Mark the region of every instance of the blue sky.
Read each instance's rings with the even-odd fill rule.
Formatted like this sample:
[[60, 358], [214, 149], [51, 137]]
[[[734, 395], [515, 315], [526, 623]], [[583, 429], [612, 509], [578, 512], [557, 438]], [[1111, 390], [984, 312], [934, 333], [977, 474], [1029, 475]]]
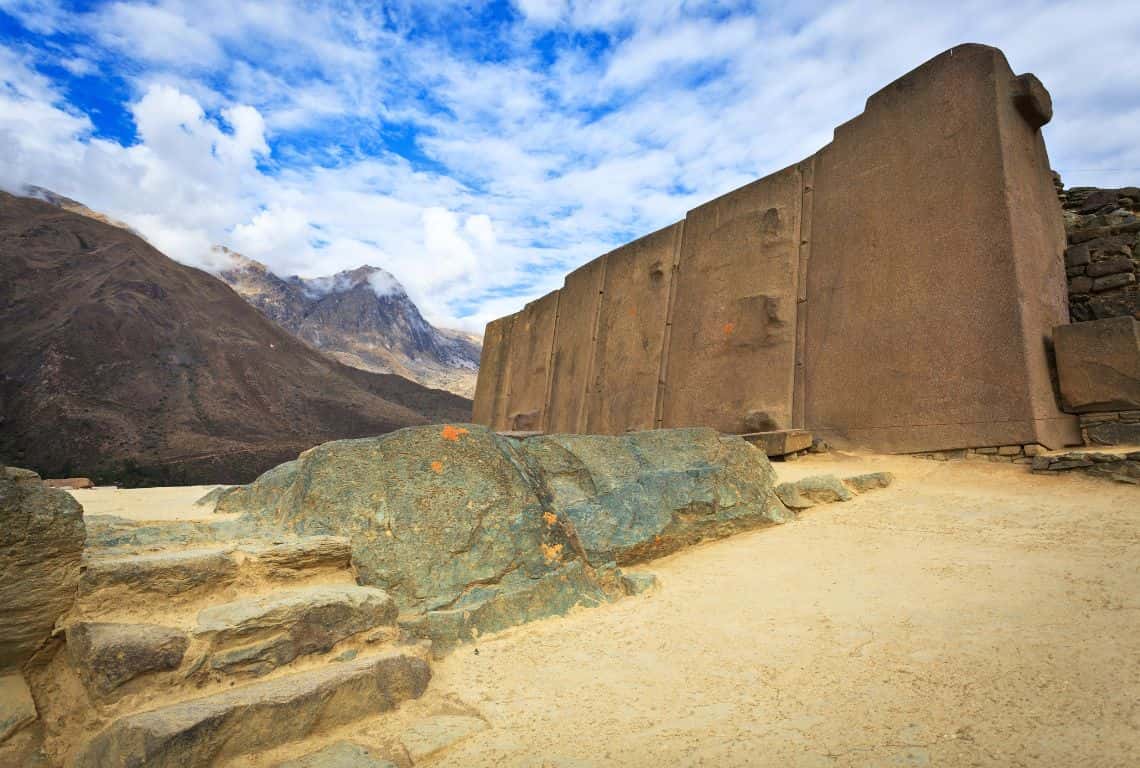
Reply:
[[786, 3], [529, 0], [496, 3], [179, 0], [100, 2], [0, 0], [0, 187], [40, 184], [121, 219], [180, 261], [211, 269], [222, 265], [211, 245], [224, 244], [285, 274], [322, 275], [368, 263], [390, 269], [437, 323], [481, 331], [484, 323], [559, 285], [563, 273], [627, 240], [677, 220], [697, 204], [809, 155], [830, 140], [833, 127], [859, 113], [868, 94], [948, 47], [966, 41], [1001, 46], [1017, 72], [1034, 71], [1052, 92], [1057, 116], [1045, 132], [1053, 164], [1071, 185], [1121, 186], [1140, 183], [1140, 20], [1135, 2], [872, 2], [861, 0]]

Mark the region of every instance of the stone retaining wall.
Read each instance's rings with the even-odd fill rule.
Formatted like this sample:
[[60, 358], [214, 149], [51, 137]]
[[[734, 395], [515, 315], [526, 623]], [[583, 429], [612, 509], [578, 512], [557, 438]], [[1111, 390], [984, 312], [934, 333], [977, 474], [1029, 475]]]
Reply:
[[1077, 322], [1129, 315], [1140, 319], [1140, 286], [1137, 282], [1137, 273], [1140, 269], [1140, 188], [1100, 189], [1088, 187], [1076, 187], [1060, 191], [1069, 246], [1065, 252], [1065, 265], [1068, 281], [1070, 321]]

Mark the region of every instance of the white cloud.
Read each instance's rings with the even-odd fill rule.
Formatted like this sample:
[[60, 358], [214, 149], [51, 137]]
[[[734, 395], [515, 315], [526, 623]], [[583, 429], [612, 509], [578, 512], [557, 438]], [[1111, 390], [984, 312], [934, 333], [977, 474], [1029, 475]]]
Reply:
[[[738, 2], [517, 0], [521, 21], [479, 28], [477, 11], [462, 3], [400, 4], [190, 0], [109, 3], [76, 15], [44, 2], [38, 19], [27, 2], [0, 0], [0, 7], [46, 39], [59, 30], [88, 40], [82, 50], [0, 44], [0, 184], [38, 183], [126, 221], [177, 259], [210, 266], [210, 243], [226, 244], [284, 274], [329, 275], [367, 263], [392, 271], [431, 320], [472, 329], [557, 286], [565, 272], [621, 242], [681, 218], [688, 208], [804, 157], [829, 141], [833, 127], [860, 112], [868, 94], [954, 43], [973, 40], [1002, 46], [1017, 71], [1035, 71], [1053, 92], [1057, 116], [1046, 132], [1053, 160], [1071, 182], [1121, 184], [1140, 181], [1140, 170], [1102, 176], [1066, 168], [1140, 168], [1140, 144], [1134, 140], [1140, 109], [1139, 17], [1126, 2], [1086, 3], [1018, 0], [1002, 5], [970, 0], [952, 9], [935, 2], [843, 0], [754, 8]], [[132, 88], [128, 107], [138, 135], [135, 145], [92, 136], [99, 116], [80, 113], [29, 56], [82, 73], [119, 72]], [[1095, 57], [1074, 59], [1082, 40], [1096, 40]]]

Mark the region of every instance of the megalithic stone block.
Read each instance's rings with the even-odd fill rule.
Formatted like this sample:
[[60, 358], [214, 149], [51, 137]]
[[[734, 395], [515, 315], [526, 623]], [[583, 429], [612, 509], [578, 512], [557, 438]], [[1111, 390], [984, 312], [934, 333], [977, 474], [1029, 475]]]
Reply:
[[1066, 409], [1074, 413], [1083, 413], [1140, 410], [1140, 322], [1126, 316], [1057, 326], [1053, 334], [1061, 394]]
[[[1053, 116], [1051, 98], [1036, 76], [1014, 74], [1000, 50], [970, 43], [944, 52], [871, 96], [863, 113], [837, 128], [832, 142], [805, 160], [691, 210], [682, 222], [612, 252], [574, 273], [562, 292], [569, 311], [557, 311], [558, 298], [546, 297], [515, 315], [510, 336], [488, 327], [485, 360], [510, 359], [505, 375], [497, 366], [480, 373], [475, 420], [497, 428], [617, 433], [648, 427], [651, 398], [654, 427], [709, 426], [732, 434], [804, 428], [835, 443], [906, 453], [992, 445], [1041, 444], [1054, 449], [1080, 441], [1076, 420], [1059, 409], [1050, 375], [1050, 333], [1067, 319], [1063, 226], [1040, 128]], [[602, 273], [602, 300], [592, 302], [588, 287]], [[590, 365], [584, 400], [580, 397], [583, 360]], [[543, 320], [555, 307], [557, 332]]]

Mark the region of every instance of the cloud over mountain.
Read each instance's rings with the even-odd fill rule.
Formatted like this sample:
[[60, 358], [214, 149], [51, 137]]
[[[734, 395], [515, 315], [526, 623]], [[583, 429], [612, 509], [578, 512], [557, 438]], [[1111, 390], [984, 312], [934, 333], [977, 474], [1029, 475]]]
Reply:
[[[374, 263], [397, 275], [432, 322], [472, 329], [556, 286], [565, 270], [679, 217], [693, 205], [806, 156], [828, 141], [833, 127], [859, 112], [866, 95], [945, 48], [969, 40], [1000, 45], [1018, 71], [1035, 71], [1053, 92], [1057, 117], [1046, 130], [1053, 161], [1070, 184], [1122, 184], [1136, 175], [1140, 157], [1134, 126], [1140, 118], [1139, 17], [1128, 2], [1087, 3], [1016, 0], [1007, 4], [841, 1], [791, 4], [522, 0], [516, 4], [342, 3], [176, 0], [69, 3], [0, 0], [0, 186], [39, 184], [123, 220], [165, 252], [188, 263], [211, 267], [211, 244], [222, 243], [269, 265], [277, 274], [323, 275]], [[1072, 51], [1090, 39], [1105, 72], [1075, 65]]]

